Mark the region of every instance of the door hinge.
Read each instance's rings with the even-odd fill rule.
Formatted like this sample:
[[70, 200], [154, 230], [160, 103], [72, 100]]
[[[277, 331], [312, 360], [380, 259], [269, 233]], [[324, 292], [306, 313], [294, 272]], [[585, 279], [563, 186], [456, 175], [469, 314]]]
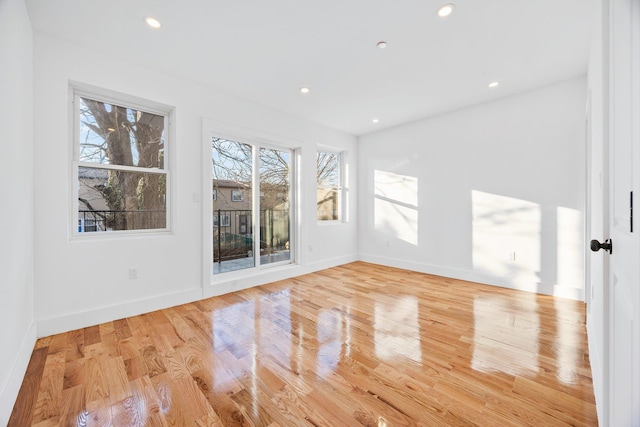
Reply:
[[631, 191], [630, 194], [630, 231], [632, 234], [633, 230], [633, 191]]

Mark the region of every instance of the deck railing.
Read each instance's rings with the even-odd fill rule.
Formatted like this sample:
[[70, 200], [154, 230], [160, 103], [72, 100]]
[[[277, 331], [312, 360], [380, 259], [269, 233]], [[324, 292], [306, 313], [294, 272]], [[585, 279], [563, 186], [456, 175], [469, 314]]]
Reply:
[[166, 210], [140, 210], [130, 211], [108, 210], [78, 210], [78, 232], [100, 232], [117, 230], [166, 229]]
[[[223, 261], [242, 258], [252, 257], [254, 250], [254, 227], [251, 210], [214, 210], [213, 217], [213, 261], [221, 263]], [[271, 210], [261, 210], [259, 223], [261, 240], [260, 241], [260, 254], [266, 254], [288, 249], [289, 245], [289, 210]]]

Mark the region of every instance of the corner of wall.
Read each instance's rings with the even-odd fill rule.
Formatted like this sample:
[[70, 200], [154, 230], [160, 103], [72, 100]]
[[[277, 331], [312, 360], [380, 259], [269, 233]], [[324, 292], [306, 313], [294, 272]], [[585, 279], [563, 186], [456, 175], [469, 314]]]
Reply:
[[17, 397], [24, 378], [37, 337], [37, 332], [36, 323], [33, 321], [16, 355], [13, 365], [10, 370], [7, 380], [0, 394], [0, 425], [6, 425], [11, 415], [13, 407]]
[[0, 82], [0, 110], [4, 120], [0, 129], [0, 139], [3, 145], [3, 155], [0, 159], [0, 181], [15, 185], [5, 185], [0, 191], [0, 198], [6, 208], [0, 214], [0, 270], [2, 274], [2, 297], [0, 301], [0, 321], [2, 325], [0, 356], [0, 425], [5, 425], [8, 421], [26, 371], [37, 335], [36, 324], [34, 320], [34, 291], [33, 188], [34, 184], [33, 169], [33, 150], [34, 146], [33, 127], [33, 32], [25, 0], [2, 0], [0, 4], [0, 62], [2, 66], [2, 78]]

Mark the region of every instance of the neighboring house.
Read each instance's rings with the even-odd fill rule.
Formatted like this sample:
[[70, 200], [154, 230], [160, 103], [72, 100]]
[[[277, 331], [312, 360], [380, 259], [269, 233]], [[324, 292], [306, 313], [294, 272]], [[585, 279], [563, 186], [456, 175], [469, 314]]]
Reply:
[[79, 168], [78, 179], [78, 232], [106, 231], [105, 218], [105, 211], [109, 211], [105, 198], [100, 190], [105, 184], [108, 178], [108, 170], [104, 169], [90, 168]]
[[218, 180], [214, 179], [212, 182], [212, 198], [214, 211], [219, 210], [251, 210], [252, 205], [251, 190], [250, 186], [246, 183], [242, 183], [230, 180]]
[[338, 208], [339, 210], [339, 191], [333, 188], [319, 188], [316, 190], [317, 198], [317, 220], [322, 221], [338, 219], [339, 215]]
[[[251, 211], [252, 206], [251, 189], [247, 184], [229, 180], [217, 180], [213, 179], [212, 184], [213, 232], [214, 230], [214, 244], [217, 246], [232, 239], [231, 245], [235, 246], [250, 247], [251, 243], [245, 238], [251, 236], [252, 232]], [[241, 236], [246, 237], [239, 240], [237, 236]], [[241, 250], [246, 253], [246, 248]]]
[[83, 168], [79, 168], [78, 183], [79, 187], [78, 192], [78, 211], [93, 210], [99, 211], [102, 210], [109, 210], [106, 202], [100, 190], [101, 186], [104, 186], [108, 178], [108, 170], [104, 169]]

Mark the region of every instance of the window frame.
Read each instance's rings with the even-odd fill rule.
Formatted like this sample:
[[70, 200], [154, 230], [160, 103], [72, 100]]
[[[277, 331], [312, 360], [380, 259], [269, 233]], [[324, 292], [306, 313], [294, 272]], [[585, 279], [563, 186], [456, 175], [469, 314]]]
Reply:
[[244, 194], [243, 190], [233, 189], [231, 191], [231, 201], [234, 202], [243, 202], [244, 200]]
[[[173, 142], [175, 138], [174, 120], [175, 108], [167, 105], [125, 94], [77, 82], [69, 82], [69, 96], [70, 122], [71, 130], [70, 134], [71, 146], [70, 152], [71, 158], [69, 206], [70, 240], [100, 239], [121, 238], [129, 236], [152, 235], [163, 235], [172, 234], [172, 220], [175, 207], [172, 202], [174, 185], [171, 175], [171, 168], [173, 164]], [[79, 190], [79, 172], [81, 168], [112, 170], [161, 175], [165, 175], [165, 227], [159, 228], [123, 230], [110, 230], [99, 232], [93, 232], [81, 231], [80, 223], [78, 194]], [[163, 168], [154, 167], [150, 168], [122, 165], [94, 163], [80, 160], [80, 98], [85, 98], [129, 109], [139, 110], [164, 117], [164, 147]]]
[[[203, 203], [203, 229], [205, 237], [202, 241], [202, 252], [203, 256], [202, 269], [203, 284], [206, 290], [206, 294], [216, 295], [223, 289], [227, 289], [236, 280], [266, 273], [268, 271], [289, 268], [298, 264], [301, 257], [300, 239], [301, 231], [300, 182], [301, 178], [300, 174], [301, 156], [303, 149], [301, 141], [266, 132], [215, 120], [203, 119], [202, 126], [202, 185], [204, 190], [211, 187], [212, 168], [211, 157], [211, 137], [250, 145], [254, 148], [252, 157], [254, 165], [259, 156], [259, 148], [282, 150], [290, 150], [291, 154], [290, 175], [290, 209], [289, 215], [290, 223], [290, 259], [286, 261], [263, 264], [255, 263], [254, 267], [214, 274], [211, 262], [213, 258], [213, 230], [211, 218], [213, 213], [209, 203]], [[260, 197], [259, 186], [255, 184], [251, 190], [252, 204], [252, 214], [249, 218], [251, 230], [260, 225], [253, 213], [259, 211]], [[257, 178], [259, 174], [257, 168], [253, 170]], [[256, 238], [255, 245], [260, 244]]]
[[[321, 145], [318, 145], [315, 153], [316, 165], [316, 196], [315, 200], [316, 204], [316, 208], [314, 212], [317, 224], [322, 225], [339, 224], [348, 222], [348, 210], [347, 203], [348, 199], [347, 194], [347, 165], [346, 167], [347, 152], [342, 150]], [[318, 219], [317, 193], [318, 189], [331, 189], [335, 187], [329, 186], [322, 186], [317, 183], [317, 157], [320, 152], [337, 154], [339, 156], [338, 165], [339, 176], [337, 189], [338, 199], [337, 219]]]

